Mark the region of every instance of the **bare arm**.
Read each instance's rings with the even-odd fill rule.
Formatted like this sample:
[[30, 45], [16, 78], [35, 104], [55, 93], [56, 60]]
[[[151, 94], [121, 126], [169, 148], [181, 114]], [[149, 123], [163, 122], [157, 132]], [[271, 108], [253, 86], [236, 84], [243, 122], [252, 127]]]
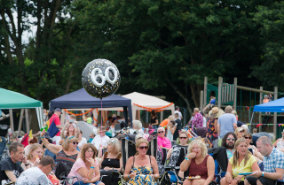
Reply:
[[175, 126], [177, 125], [173, 126], [170, 130], [172, 134], [174, 134], [176, 130], [177, 126]]
[[149, 157], [151, 157], [151, 161], [153, 169], [154, 174], [153, 175], [154, 178], [157, 179], [159, 178], [159, 174], [158, 165], [156, 160], [155, 157], [151, 156]]
[[274, 143], [273, 146], [276, 147], [279, 140], [278, 138]]
[[205, 182], [204, 181], [204, 185], [206, 185], [210, 184], [213, 179], [214, 179], [215, 171], [215, 165], [214, 160], [210, 155], [207, 159], [207, 166], [208, 176]]
[[219, 126], [218, 121], [219, 120], [215, 119], [214, 124], [215, 129], [217, 133], [218, 136], [219, 134]]
[[7, 176], [12, 182], [16, 182], [17, 179], [13, 172], [14, 171], [5, 171], [5, 172]]
[[132, 168], [133, 160], [134, 157], [133, 156], [129, 158], [126, 163], [124, 174], [124, 178], [129, 179], [129, 176], [131, 178], [137, 175], [135, 174], [130, 174], [131, 168]]
[[228, 164], [227, 171], [225, 176], [226, 180], [229, 184], [231, 183], [233, 179], [232, 178], [232, 166], [230, 162]]
[[167, 161], [169, 159], [172, 153], [172, 149], [173, 151], [172, 147], [167, 153]]
[[233, 123], [234, 131], [237, 127], [237, 123]]
[[42, 140], [45, 147], [52, 152], [52, 153], [57, 154], [63, 149], [61, 145], [57, 145], [49, 143], [47, 140], [48, 139], [43, 138]]

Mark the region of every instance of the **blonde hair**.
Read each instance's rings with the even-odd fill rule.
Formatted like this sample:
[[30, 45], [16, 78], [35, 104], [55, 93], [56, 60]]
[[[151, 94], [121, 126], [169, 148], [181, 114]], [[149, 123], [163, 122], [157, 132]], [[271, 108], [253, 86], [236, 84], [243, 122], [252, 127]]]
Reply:
[[69, 146], [70, 143], [76, 141], [74, 142], [78, 142], [78, 138], [74, 137], [75, 136], [72, 136], [68, 137], [63, 141], [62, 146], [64, 150], [68, 150]]
[[116, 154], [119, 154], [121, 151], [121, 146], [118, 139], [116, 138], [111, 138], [108, 142], [107, 144], [112, 146], [115, 151]]
[[[187, 141], [188, 145], [190, 142], [189, 138], [188, 133], [186, 130], [182, 130], [179, 132], [179, 136], [181, 136], [181, 134], [187, 135], [186, 136], [188, 139], [188, 143]], [[180, 140], [178, 137], [176, 143], [179, 144], [180, 144]]]
[[40, 144], [36, 143], [33, 143], [35, 144], [30, 144], [29, 146], [29, 150], [27, 154], [27, 159], [30, 160], [34, 157], [33, 156], [32, 153], [39, 148], [41, 148], [43, 152], [43, 148]]
[[78, 138], [79, 136], [79, 131], [76, 125], [77, 124], [71, 123], [66, 123], [61, 131], [61, 135], [60, 133], [61, 138], [63, 138], [63, 139], [69, 136], [69, 127], [72, 126], [74, 127], [74, 135], [72, 135]]
[[140, 138], [136, 140], [136, 145], [135, 143], [137, 149], [142, 143], [146, 143], [147, 145], [148, 146], [149, 146], [149, 142], [145, 139], [144, 138]]
[[[237, 166], [238, 162], [239, 156], [237, 149], [237, 148], [241, 143], [245, 143], [247, 145], [245, 138], [242, 138], [238, 139], [235, 143], [234, 147], [235, 151], [233, 155], [233, 162], [232, 166], [234, 167]], [[244, 164], [245, 166], [247, 161], [248, 161], [252, 154], [251, 154], [249, 150], [247, 150], [245, 156], [244, 160]]]
[[188, 153], [191, 153], [192, 151], [193, 146], [196, 145], [200, 147], [201, 149], [201, 154], [204, 158], [208, 153], [206, 145], [202, 139], [198, 138], [194, 140], [189, 144], [188, 149]]
[[80, 153], [80, 157], [86, 164], [86, 160], [85, 155], [86, 151], [90, 148], [92, 149], [94, 153], [92, 157], [94, 159], [95, 159], [98, 152], [94, 145], [90, 143], [86, 143], [88, 144], [84, 144]]

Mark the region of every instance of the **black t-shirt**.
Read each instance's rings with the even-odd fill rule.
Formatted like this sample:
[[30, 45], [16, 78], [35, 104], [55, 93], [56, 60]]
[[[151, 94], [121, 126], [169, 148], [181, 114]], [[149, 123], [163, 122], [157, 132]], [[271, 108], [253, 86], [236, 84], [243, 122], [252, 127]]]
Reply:
[[175, 122], [175, 123], [177, 126], [177, 127], [173, 135], [173, 140], [176, 140], [178, 138], [179, 134], [179, 132], [182, 128], [182, 123], [180, 119], [176, 119]]
[[22, 166], [21, 168], [20, 163], [14, 163], [9, 156], [8, 158], [4, 159], [0, 162], [0, 181], [2, 184], [2, 180], [8, 180], [8, 178], [5, 172], [6, 171], [13, 171], [13, 172], [17, 179], [23, 171]]

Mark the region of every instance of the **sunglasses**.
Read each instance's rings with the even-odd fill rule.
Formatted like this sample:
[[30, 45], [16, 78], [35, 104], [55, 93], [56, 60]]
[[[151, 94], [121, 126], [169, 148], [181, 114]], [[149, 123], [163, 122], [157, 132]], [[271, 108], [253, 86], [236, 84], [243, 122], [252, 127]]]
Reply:
[[157, 133], [164, 133], [164, 131], [160, 131]]
[[235, 141], [235, 139], [233, 138], [228, 138], [225, 140], [231, 141]]
[[181, 139], [187, 139], [187, 137], [178, 137]]
[[251, 137], [245, 137], [245, 139], [251, 139]]
[[138, 148], [142, 150], [143, 149], [148, 149], [148, 146], [141, 146]]
[[74, 146], [75, 145], [77, 144], [78, 146], [78, 142], [73, 142]]

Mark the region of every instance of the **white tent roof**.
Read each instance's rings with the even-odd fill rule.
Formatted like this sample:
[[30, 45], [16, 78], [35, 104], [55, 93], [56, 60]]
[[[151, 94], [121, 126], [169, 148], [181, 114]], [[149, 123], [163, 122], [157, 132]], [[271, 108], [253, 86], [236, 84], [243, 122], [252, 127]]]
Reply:
[[[170, 104], [172, 102], [168, 102], [157, 97], [144, 94], [136, 92], [132, 92], [134, 93], [130, 93], [122, 96], [129, 99], [131, 99], [133, 105], [134, 103], [136, 104], [147, 107], [155, 108], [165, 106]], [[169, 110], [169, 108], [166, 109]]]
[[148, 108], [144, 108], [142, 107], [154, 108], [165, 107], [161, 110], [171, 110], [173, 115], [174, 113], [174, 104], [170, 104], [172, 103], [161, 99], [154, 96], [144, 94], [136, 92], [134, 92], [121, 96], [130, 99], [131, 99], [132, 107], [132, 111], [133, 119], [137, 118], [136, 117], [136, 110], [144, 110]]

